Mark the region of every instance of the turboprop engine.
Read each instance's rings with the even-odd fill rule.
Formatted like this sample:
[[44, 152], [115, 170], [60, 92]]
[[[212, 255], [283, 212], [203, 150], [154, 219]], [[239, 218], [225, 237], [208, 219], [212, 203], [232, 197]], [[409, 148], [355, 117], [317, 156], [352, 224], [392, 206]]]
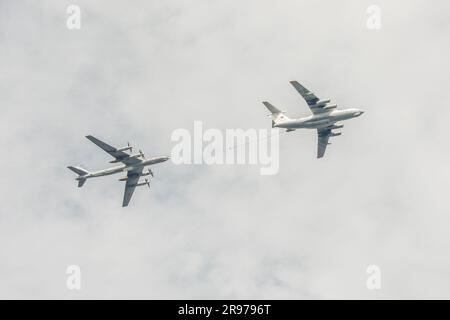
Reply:
[[[147, 169], [149, 170], [146, 172], [144, 172], [139, 175], [140, 177], [145, 176], [151, 175], [153, 178], [153, 173], [151, 169]], [[126, 176], [124, 177], [123, 177], [117, 180], [122, 181], [127, 181], [128, 179], [128, 177]]]
[[145, 179], [145, 182], [137, 183], [134, 185], [133, 186], [137, 187], [141, 186], [145, 186], [146, 184], [150, 189], [150, 183], [148, 179]]
[[129, 142], [127, 142], [127, 146], [125, 147], [123, 147], [116, 150], [121, 151], [126, 151], [130, 150], [128, 151], [132, 152], [133, 147], [131, 146]]

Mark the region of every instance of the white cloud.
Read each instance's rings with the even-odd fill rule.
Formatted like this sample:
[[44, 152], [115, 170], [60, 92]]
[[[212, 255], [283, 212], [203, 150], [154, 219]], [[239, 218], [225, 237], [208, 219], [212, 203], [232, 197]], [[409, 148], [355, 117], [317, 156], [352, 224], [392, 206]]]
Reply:
[[[366, 27], [366, 9], [370, 2], [296, 1], [195, 1], [142, 1], [132, 6], [122, 1], [76, 1], [82, 11], [82, 29], [74, 32], [65, 28], [67, 2], [0, 2], [0, 139], [3, 149], [0, 218], [0, 298], [449, 298], [449, 258], [444, 255], [450, 245], [446, 192], [450, 175], [448, 168], [446, 86], [448, 80], [448, 2], [438, 1], [431, 7], [424, 1], [378, 1], [382, 11], [382, 30], [369, 32]], [[316, 133], [304, 131], [280, 135], [280, 174], [263, 178], [253, 166], [174, 166], [167, 162], [154, 168], [156, 175], [151, 192], [137, 190], [128, 209], [120, 208], [123, 186], [112, 177], [89, 181], [79, 190], [67, 165], [81, 163], [91, 170], [106, 167], [108, 157], [82, 136], [90, 133], [117, 145], [130, 141], [148, 154], [170, 154], [170, 134], [174, 128], [192, 128], [193, 120], [203, 120], [208, 128], [268, 128], [270, 124], [261, 101], [268, 100], [295, 115], [308, 113], [307, 106], [289, 85], [289, 80], [299, 80], [321, 97], [331, 97], [338, 105], [360, 107], [367, 112], [361, 117], [345, 124], [342, 136], [335, 139], [322, 160], [315, 159]], [[66, 266], [79, 264], [82, 271], [82, 291], [76, 292], [66, 290]], [[367, 265], [380, 265], [382, 273], [382, 290], [374, 292], [365, 289]]]

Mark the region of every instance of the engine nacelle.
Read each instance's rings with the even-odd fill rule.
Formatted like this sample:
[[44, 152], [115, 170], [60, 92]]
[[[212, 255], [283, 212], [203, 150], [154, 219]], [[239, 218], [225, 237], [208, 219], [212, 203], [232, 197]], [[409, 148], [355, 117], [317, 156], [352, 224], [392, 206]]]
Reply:
[[339, 132], [332, 132], [330, 135], [330, 137], [339, 136], [343, 133]]
[[150, 189], [150, 185], [148, 181], [140, 183], [138, 183], [133, 185], [133, 187], [138, 187], [147, 185]]
[[344, 125], [335, 125], [331, 126], [331, 129], [340, 129], [344, 127]]
[[127, 146], [123, 147], [118, 149], [118, 151], [127, 151], [129, 150], [131, 154], [132, 152], [133, 147], [130, 145], [130, 142], [127, 142]]
[[314, 106], [315, 107], [320, 107], [325, 105], [331, 101], [330, 99], [325, 99], [327, 100], [321, 100], [317, 102]]
[[[140, 174], [139, 175], [140, 177], [145, 176], [152, 175], [153, 177], [153, 173], [150, 169], [148, 172], [143, 172]], [[128, 177], [126, 176], [124, 177], [123, 177], [117, 180], [120, 181], [127, 181], [128, 179]]]
[[323, 108], [323, 109], [328, 110], [337, 108], [337, 104], [333, 104], [335, 105], [329, 105]]
[[135, 185], [137, 187], [147, 185], [147, 183], [145, 182], [141, 183], [139, 183]]

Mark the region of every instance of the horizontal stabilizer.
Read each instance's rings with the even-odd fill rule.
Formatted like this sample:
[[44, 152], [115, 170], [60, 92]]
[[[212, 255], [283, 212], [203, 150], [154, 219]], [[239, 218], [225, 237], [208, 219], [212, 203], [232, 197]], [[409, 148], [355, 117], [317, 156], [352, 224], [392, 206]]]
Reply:
[[83, 176], [89, 173], [88, 171], [80, 167], [68, 166], [67, 168], [74, 172], [80, 176]]
[[82, 187], [86, 181], [86, 179], [82, 179], [78, 180], [78, 187]]

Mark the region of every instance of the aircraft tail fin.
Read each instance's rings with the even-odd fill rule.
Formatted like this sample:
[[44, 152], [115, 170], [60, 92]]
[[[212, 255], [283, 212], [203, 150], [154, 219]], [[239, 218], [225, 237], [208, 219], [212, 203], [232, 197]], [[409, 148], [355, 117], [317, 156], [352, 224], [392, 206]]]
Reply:
[[270, 115], [272, 119], [272, 127], [273, 127], [277, 124], [283, 122], [287, 120], [290, 120], [290, 118], [285, 115], [283, 111], [280, 110], [274, 106], [270, 103], [266, 101], [262, 102], [265, 106], [271, 113]]
[[90, 172], [86, 170], [81, 167], [68, 166], [67, 168], [74, 172], [74, 173], [78, 174], [78, 178], [76, 179], [78, 182], [78, 187], [82, 187], [86, 181], [86, 175]]
[[263, 103], [267, 109], [271, 112], [272, 115], [282, 113], [282, 111], [278, 109], [270, 103], [266, 101], [263, 102]]
[[81, 167], [76, 167], [68, 166], [67, 168], [74, 172], [78, 175], [78, 178], [74, 179], [78, 181], [78, 188], [81, 188], [86, 181], [86, 177], [84, 177], [90, 173], [90, 172], [85, 169], [84, 169]]

